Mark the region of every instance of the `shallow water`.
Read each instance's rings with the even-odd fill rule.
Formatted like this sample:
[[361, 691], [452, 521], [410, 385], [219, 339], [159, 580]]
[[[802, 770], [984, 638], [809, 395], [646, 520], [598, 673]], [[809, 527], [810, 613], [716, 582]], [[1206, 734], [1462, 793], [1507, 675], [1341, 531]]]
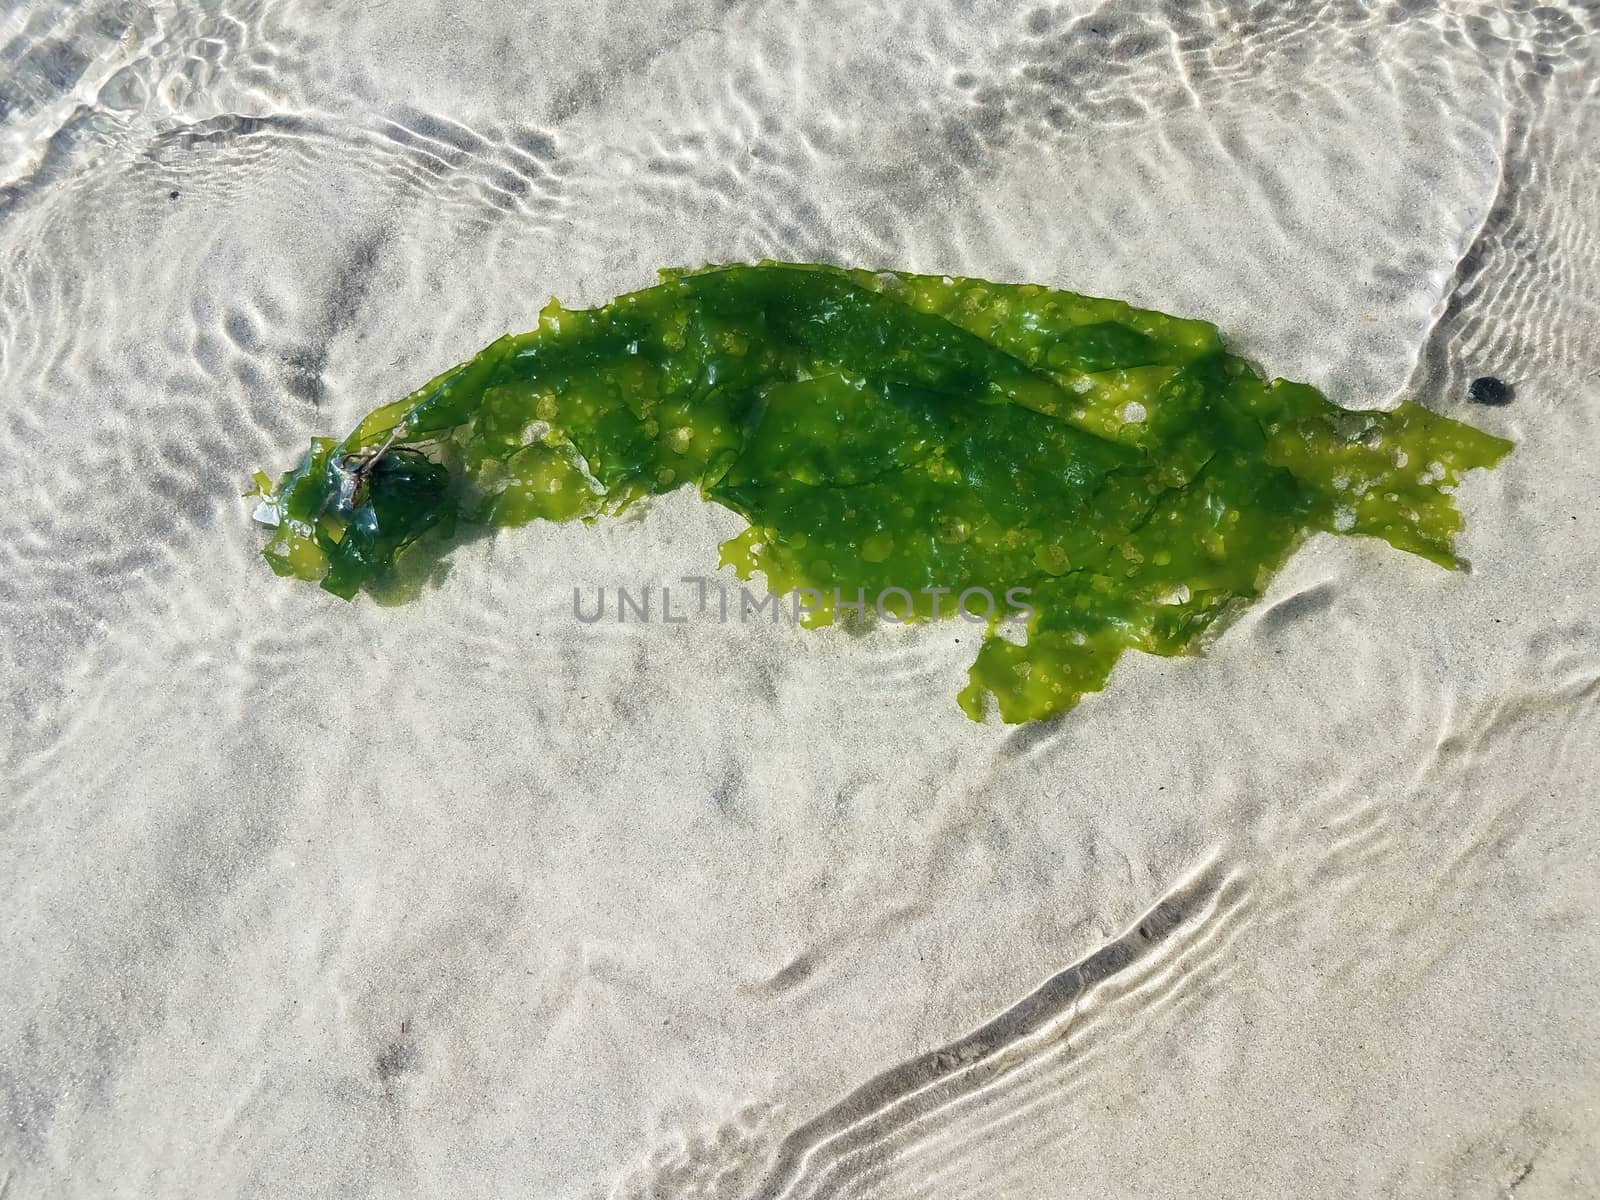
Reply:
[[[1600, 94], [1593, 5], [850, 3], [456, 5], [393, 0], [330, 17], [311, 4], [50, 3], [0, 11], [0, 917], [0, 1195], [831, 1197], [1113, 1195], [1588, 1195], [1600, 1190], [1600, 890], [1596, 887], [1600, 682]], [[535, 317], [548, 295], [584, 305], [648, 283], [656, 266], [765, 257], [1033, 280], [1217, 321], [1241, 354], [1355, 407], [1413, 399], [1517, 441], [1513, 457], [1463, 486], [1465, 574], [1353, 539], [1313, 539], [1203, 659], [1124, 658], [1106, 691], [1042, 727], [972, 726], [950, 702], [972, 654], [962, 627], [813, 632], [750, 625], [577, 623], [571, 591], [709, 575], [739, 519], [680, 494], [623, 523], [519, 530], [457, 550], [444, 582], [405, 609], [346, 604], [268, 573], [240, 484]], [[1492, 373], [1517, 389], [1504, 409], [1468, 405], [1467, 382]]]

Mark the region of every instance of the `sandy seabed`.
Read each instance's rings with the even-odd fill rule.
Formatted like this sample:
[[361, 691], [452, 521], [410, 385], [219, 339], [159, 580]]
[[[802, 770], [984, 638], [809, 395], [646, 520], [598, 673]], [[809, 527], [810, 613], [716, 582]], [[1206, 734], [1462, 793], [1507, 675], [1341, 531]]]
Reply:
[[[1592, 4], [1281, 3], [667, 3], [142, 3], [36, 0], [0, 13], [0, 1197], [988, 1197], [1589, 1196], [1600, 1194], [1600, 516], [1600, 14]], [[590, 304], [650, 283], [656, 266], [770, 257], [1033, 281], [1217, 321], [1240, 354], [1356, 407], [1414, 399], [1518, 442], [1514, 456], [1461, 488], [1470, 572], [1447, 572], [1368, 540], [1314, 538], [1203, 658], [1125, 657], [1107, 690], [1056, 722], [1016, 729], [968, 722], [954, 705], [974, 639], [959, 623], [851, 635], [749, 625], [577, 623], [572, 591], [710, 575], [739, 519], [680, 493], [624, 522], [518, 530], [460, 548], [444, 583], [404, 609], [345, 603], [268, 573], [241, 486], [504, 333], [529, 328], [548, 296]], [[1503, 409], [1466, 403], [1477, 375], [1515, 385]]]

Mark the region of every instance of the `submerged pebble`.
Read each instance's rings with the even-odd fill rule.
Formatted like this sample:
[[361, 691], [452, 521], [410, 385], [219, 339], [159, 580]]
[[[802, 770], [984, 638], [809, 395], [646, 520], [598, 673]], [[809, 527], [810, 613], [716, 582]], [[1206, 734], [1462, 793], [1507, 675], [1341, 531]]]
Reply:
[[1512, 389], [1500, 379], [1492, 376], [1484, 376], [1473, 380], [1468, 389], [1468, 400], [1473, 403], [1491, 406], [1504, 405], [1512, 399]]

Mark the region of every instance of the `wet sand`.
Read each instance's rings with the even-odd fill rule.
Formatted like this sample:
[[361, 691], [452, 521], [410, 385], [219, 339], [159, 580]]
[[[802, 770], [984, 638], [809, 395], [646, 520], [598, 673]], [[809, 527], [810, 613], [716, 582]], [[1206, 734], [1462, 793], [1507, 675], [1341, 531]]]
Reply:
[[[228, 0], [214, 9], [36, 2], [0, 23], [0, 942], [0, 1196], [549, 1197], [1582, 1196], [1600, 1193], [1600, 823], [1600, 517], [1600, 153], [1593, 11], [1354, 3], [1338, 7], [937, 4], [448, 5], [408, 0], [344, 11]], [[953, 702], [975, 647], [960, 623], [850, 635], [761, 625], [575, 622], [572, 591], [710, 576], [738, 518], [680, 493], [618, 523], [516, 530], [460, 548], [440, 586], [402, 609], [344, 603], [267, 571], [243, 486], [506, 332], [531, 328], [548, 296], [587, 305], [651, 282], [656, 267], [771, 257], [1036, 281], [1216, 321], [1240, 354], [1355, 407], [1416, 400], [1518, 442], [1510, 459], [1460, 488], [1470, 572], [1448, 572], [1369, 540], [1313, 538], [1203, 658], [1124, 657], [1106, 690], [1056, 722], [1018, 729], [967, 722]], [[1489, 374], [1515, 385], [1506, 407], [1469, 405], [1468, 383]]]

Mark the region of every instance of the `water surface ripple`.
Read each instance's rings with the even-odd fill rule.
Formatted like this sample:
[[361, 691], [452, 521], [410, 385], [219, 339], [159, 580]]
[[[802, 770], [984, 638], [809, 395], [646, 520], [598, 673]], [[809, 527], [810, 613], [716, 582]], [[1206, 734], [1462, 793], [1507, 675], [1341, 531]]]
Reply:
[[[35, 0], [0, 10], [0, 1197], [303, 1196], [765, 1198], [1600, 1194], [1600, 891], [1600, 618], [1600, 12], [1592, 3], [856, 0], [493, 3]], [[1032, 280], [1217, 321], [1242, 355], [1357, 407], [1414, 399], [1517, 440], [1512, 459], [1462, 486], [1467, 574], [1348, 539], [1313, 539], [1202, 659], [1125, 658], [1109, 690], [1045, 726], [972, 726], [948, 703], [972, 650], [958, 625], [854, 634], [707, 622], [580, 625], [571, 593], [708, 576], [738, 519], [680, 494], [609, 526], [541, 528], [465, 546], [424, 601], [399, 610], [346, 604], [270, 577], [237, 484], [535, 318], [548, 296], [586, 305], [649, 283], [656, 266], [770, 257]], [[1516, 389], [1506, 408], [1468, 405], [1468, 383], [1492, 374]]]

